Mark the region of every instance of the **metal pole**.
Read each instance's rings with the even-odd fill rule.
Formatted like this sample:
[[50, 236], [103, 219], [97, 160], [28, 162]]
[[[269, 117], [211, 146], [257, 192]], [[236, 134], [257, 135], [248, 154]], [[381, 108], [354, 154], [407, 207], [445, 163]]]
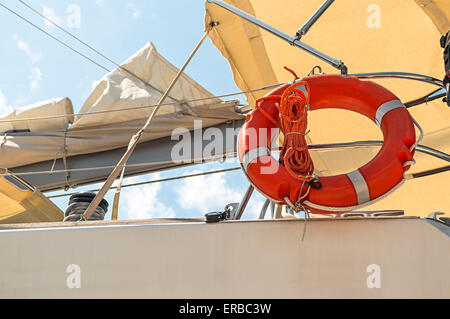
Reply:
[[[308, 148], [312, 150], [329, 149], [350, 148], [369, 147], [382, 146], [384, 141], [358, 141], [356, 142], [330, 143], [326, 144], [316, 144], [308, 145]], [[450, 155], [446, 153], [437, 150], [420, 144], [416, 145], [416, 151], [430, 155], [443, 160], [450, 162]]]
[[300, 40], [302, 36], [306, 34], [314, 23], [319, 19], [322, 15], [331, 5], [334, 1], [335, 0], [326, 0], [317, 10], [297, 32], [295, 38], [298, 40]]
[[267, 209], [271, 201], [268, 199], [267, 198], [263, 205], [260, 213], [259, 219], [264, 219], [267, 211]]
[[270, 203], [271, 214], [271, 218], [274, 219], [275, 208], [275, 204], [272, 200]]
[[250, 185], [245, 194], [244, 195], [244, 196], [240, 203], [235, 215], [230, 219], [240, 220], [245, 209], [252, 194], [254, 190], [254, 189], [253, 185]]
[[435, 85], [441, 88], [445, 87], [444, 86], [442, 80], [429, 76], [415, 73], [401, 72], [373, 72], [369, 73], [363, 73], [349, 74], [346, 76], [355, 76], [361, 79], [367, 79], [388, 78], [392, 78], [412, 80], [423, 82]]
[[278, 37], [292, 45], [301, 49], [305, 51], [327, 63], [340, 70], [342, 74], [347, 74], [347, 68], [343, 62], [339, 60], [333, 58], [327, 55], [296, 39], [296, 37], [292, 37], [285, 33], [273, 27], [249, 14], [221, 0], [207, 0], [208, 3], [216, 4], [217, 5], [246, 20], [251, 23], [256, 25], [270, 33]]
[[283, 205], [277, 204], [275, 204], [274, 207], [274, 217], [272, 218], [277, 219], [283, 218], [282, 213]]

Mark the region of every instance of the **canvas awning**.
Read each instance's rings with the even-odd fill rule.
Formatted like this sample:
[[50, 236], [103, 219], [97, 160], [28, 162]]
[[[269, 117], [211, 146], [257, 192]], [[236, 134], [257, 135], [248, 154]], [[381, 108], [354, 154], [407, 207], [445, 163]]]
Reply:
[[[333, 57], [345, 62], [349, 69], [349, 73], [358, 73], [392, 71], [418, 73], [441, 79], [444, 75], [442, 49], [439, 42], [441, 35], [450, 30], [450, 1], [412, 0], [380, 0], [375, 3], [369, 0], [353, 1], [335, 1], [302, 39], [307, 44]], [[284, 70], [284, 66], [291, 68], [300, 76], [306, 76], [315, 65], [320, 65], [325, 73], [339, 73], [331, 66], [216, 5], [206, 3], [206, 25], [213, 21], [219, 23], [209, 34], [212, 41], [229, 63], [236, 83], [242, 91], [293, 80], [292, 75]], [[424, 216], [434, 211], [450, 211], [450, 199], [447, 191], [450, 172], [408, 181], [393, 194], [368, 208], [373, 209], [394, 208], [403, 209], [409, 214]], [[382, 140], [382, 134], [374, 123], [358, 114], [346, 111], [329, 109], [311, 112], [309, 116], [309, 143], [327, 143], [363, 140]], [[292, 36], [324, 1], [320, 0], [303, 1], [285, 0], [279, 2], [259, 0], [228, 0], [227, 2]], [[425, 136], [422, 144], [450, 153], [450, 109], [439, 99], [408, 109], [424, 130]], [[359, 149], [316, 152], [312, 154], [316, 168], [321, 174], [332, 175], [351, 171], [370, 161], [377, 152], [377, 148]], [[436, 88], [426, 83], [395, 79], [375, 80], [390, 90], [404, 102], [423, 96]], [[449, 163], [418, 153], [415, 157], [417, 164], [409, 172], [416, 172], [442, 166]], [[247, 101], [251, 105], [268, 91], [247, 94]]]

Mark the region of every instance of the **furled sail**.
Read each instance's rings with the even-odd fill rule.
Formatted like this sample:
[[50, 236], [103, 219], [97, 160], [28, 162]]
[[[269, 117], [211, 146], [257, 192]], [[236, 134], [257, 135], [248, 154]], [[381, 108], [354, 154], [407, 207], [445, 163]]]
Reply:
[[[153, 43], [148, 43], [119, 67], [104, 76], [96, 85], [78, 114], [74, 114], [72, 103], [67, 97], [37, 103], [20, 108], [0, 117], [0, 204], [3, 208], [0, 214], [0, 223], [59, 221], [63, 219], [63, 213], [36, 189], [47, 190], [104, 180], [110, 172], [109, 165], [115, 165], [132, 136], [141, 128], [175, 75], [179, 70], [158, 53]], [[215, 96], [185, 74], [182, 74], [166, 101], [161, 107], [152, 122], [151, 128], [145, 131], [140, 143], [149, 150], [143, 155], [136, 154], [130, 161], [148, 162], [148, 166], [138, 166], [130, 169], [132, 174], [169, 167], [173, 165], [170, 152], [171, 134], [175, 128], [184, 128], [190, 131], [196, 128], [194, 121], [201, 120], [203, 128], [227, 123], [231, 120], [243, 120], [243, 115], [235, 112], [238, 100], [224, 101]], [[70, 174], [68, 170], [74, 162], [78, 163], [81, 157], [82, 168], [90, 168], [94, 170]], [[6, 173], [29, 171], [47, 172], [23, 176], [23, 180]], [[153, 152], [158, 146], [162, 152]], [[155, 140], [155, 144], [145, 145]], [[105, 167], [99, 169], [95, 165]]]
[[[73, 108], [71, 100], [68, 98], [58, 98], [50, 100], [36, 103], [15, 109], [1, 117], [0, 122], [0, 134], [5, 135], [11, 134], [22, 131], [23, 132], [48, 131], [53, 130], [57, 131], [66, 129], [69, 124], [73, 123]], [[32, 119], [38, 117], [42, 118], [38, 121]]]

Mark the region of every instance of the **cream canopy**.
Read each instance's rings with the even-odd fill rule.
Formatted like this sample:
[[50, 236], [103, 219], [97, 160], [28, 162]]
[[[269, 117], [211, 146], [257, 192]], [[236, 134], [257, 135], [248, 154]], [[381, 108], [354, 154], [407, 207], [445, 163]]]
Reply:
[[[27, 223], [62, 221], [64, 217], [64, 213], [51, 201], [39, 191], [19, 178], [14, 176], [0, 176], [0, 203], [1, 207], [0, 214], [0, 224]], [[0, 168], [0, 173], [5, 173], [6, 171]]]
[[[444, 75], [442, 52], [439, 41], [441, 36], [450, 30], [450, 0], [380, 0], [375, 3], [371, 0], [346, 1], [337, 0], [330, 7], [302, 39], [307, 44], [346, 63], [350, 73], [358, 73], [392, 71], [418, 73], [441, 79]], [[210, 39], [230, 64], [236, 84], [242, 91], [293, 80], [292, 75], [284, 70], [283, 65], [291, 68], [300, 76], [306, 76], [313, 66], [320, 65], [325, 73], [339, 73], [336, 69], [216, 5], [207, 3], [205, 23], [216, 22], [220, 23], [210, 32]], [[386, 198], [368, 207], [368, 209], [404, 209], [407, 214], [425, 216], [435, 211], [450, 212], [450, 194], [449, 190], [450, 172], [407, 181], [401, 188]], [[369, 120], [357, 114], [346, 111], [329, 109], [311, 112], [309, 116], [309, 143], [327, 143], [363, 140], [382, 140], [382, 135], [377, 126]], [[299, 1], [295, 0], [272, 1], [256, 0], [227, 0], [227, 2], [290, 35], [294, 35], [299, 28], [322, 4], [322, 0]], [[450, 109], [439, 99], [432, 102], [409, 108], [412, 115], [424, 129], [425, 137], [421, 144], [450, 153]], [[379, 148], [352, 149], [314, 152], [313, 158], [318, 173], [328, 175], [348, 172], [361, 166], [374, 157]], [[437, 88], [425, 83], [396, 79], [376, 80], [405, 102], [422, 96]], [[447, 165], [444, 161], [421, 154], [415, 154], [417, 163], [409, 172], [416, 172]], [[268, 92], [247, 93], [247, 102], [253, 106], [255, 101]]]

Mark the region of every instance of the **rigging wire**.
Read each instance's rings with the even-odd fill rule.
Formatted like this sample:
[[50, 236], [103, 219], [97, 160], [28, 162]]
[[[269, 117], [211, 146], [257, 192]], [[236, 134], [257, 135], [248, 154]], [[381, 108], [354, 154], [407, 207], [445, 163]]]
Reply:
[[[153, 104], [151, 105], [147, 105], [135, 107], [126, 108], [110, 110], [95, 111], [89, 112], [68, 114], [66, 115], [59, 115], [39, 117], [28, 118], [14, 119], [6, 119], [0, 120], [0, 123], [5, 123], [26, 121], [43, 120], [69, 117], [91, 115], [119, 112], [126, 111], [143, 109], [148, 108], [154, 107], [158, 104]], [[203, 98], [193, 99], [184, 101], [184, 103], [199, 102], [209, 100], [217, 99], [251, 93], [265, 90], [277, 87], [287, 83], [280, 83], [278, 84], [274, 84], [254, 89], [226, 94]], [[430, 98], [430, 95], [439, 91], [439, 89], [425, 96], [418, 99], [407, 102], [404, 104], [407, 108], [418, 105], [423, 103], [430, 102], [443, 96], [441, 95], [436, 95]], [[168, 102], [161, 104], [161, 106], [174, 105], [179, 104], [176, 102]], [[226, 100], [221, 102], [227, 102]]]
[[[157, 106], [157, 104], [152, 104], [154, 105], [149, 105], [134, 107], [111, 110], [94, 111], [92, 112], [78, 113], [63, 115], [59, 115], [40, 117], [28, 118], [14, 119], [10, 119], [0, 120], [0, 123], [17, 122], [23, 121], [44, 120], [58, 118], [62, 118], [78, 116], [91, 115], [117, 112], [135, 110], [149, 108]], [[195, 99], [183, 101], [186, 103], [193, 102], [197, 102], [222, 98], [227, 97], [235, 96], [243, 94], [256, 92], [265, 90], [283, 85], [285, 83], [274, 84], [259, 88], [243, 91], [231, 93], [215, 96]], [[177, 102], [168, 102], [160, 105], [163, 106], [178, 104]], [[226, 102], [225, 100], [221, 102]]]
[[[72, 168], [57, 170], [52, 169], [50, 170], [33, 171], [23, 172], [13, 172], [6, 168], [4, 173], [0, 173], [0, 176], [18, 176], [37, 175], [50, 174], [48, 175], [70, 172], [80, 172], [111, 169], [115, 167], [113, 164], [108, 166], [104, 166], [80, 168]], [[332, 149], [337, 146], [352, 147], [378, 147], [382, 145], [382, 141], [361, 141], [363, 142], [356, 142], [362, 145], [358, 145], [353, 142], [349, 143], [312, 144], [307, 146], [315, 151], [320, 151]], [[447, 162], [450, 162], [450, 155], [419, 144], [416, 151], [436, 157]], [[206, 162], [223, 159], [224, 158], [232, 158], [236, 156], [236, 152], [229, 152], [225, 154], [213, 156], [204, 157], [200, 159], [198, 158], [191, 159], [191, 162], [195, 163], [201, 161]], [[146, 162], [131, 164], [127, 164], [120, 167], [126, 167], [130, 168], [135, 167], [156, 166], [160, 165], [173, 164], [173, 161], [160, 161], [156, 162]], [[272, 152], [279, 152], [279, 149], [272, 149]]]
[[[136, 78], [145, 84], [162, 93], [147, 82], [132, 72], [128, 70], [93, 47], [44, 15], [23, 0], [17, 0], [21, 3], [35, 13], [68, 35], [94, 52], [112, 64]], [[99, 67], [108, 72], [111, 72], [108, 68], [92, 59], [51, 34], [38, 26], [18, 13], [0, 2], [0, 6], [1, 6], [10, 12], [40, 31], [59, 43]], [[68, 115], [62, 115], [42, 117], [4, 120], [0, 120], [0, 122], [13, 122], [37, 120], [43, 119], [60, 118], [71, 116], [90, 115], [113, 112], [126, 111], [153, 107], [157, 105], [150, 105], [148, 106], [144, 106], [115, 110], [110, 110], [72, 114]], [[260, 88], [246, 91], [205, 98], [183, 101], [183, 103], [194, 102], [231, 96], [254, 92], [267, 89], [281, 85], [282, 84], [275, 84]], [[425, 96], [424, 97], [407, 103], [408, 107], [412, 106], [436, 99], [442, 97], [440, 95], [429, 97], [440, 90], [438, 89]], [[176, 104], [180, 102], [170, 96], [168, 97], [178, 102], [165, 103], [161, 105], [169, 105]]]
[[[13, 172], [6, 168], [4, 173], [0, 173], [0, 176], [17, 176], [38, 175], [42, 175], [46, 174], [50, 175], [69, 172], [81, 172], [101, 170], [111, 169], [116, 167], [116, 165], [109, 165], [107, 166], [90, 167], [80, 168], [72, 168], [56, 170], [53, 169], [49, 170], [34, 171], [22, 172]], [[174, 164], [174, 161], [159, 161], [155, 162], [144, 162], [132, 164], [119, 165], [118, 167], [125, 168], [139, 167], [152, 166], [164, 165], [169, 164]], [[230, 152], [226, 154], [206, 157], [202, 157], [201, 159], [191, 159], [191, 163], [207, 162], [217, 160], [225, 158], [223, 157], [230, 158], [235, 157], [236, 152]]]
[[[119, 69], [124, 71], [131, 75], [150, 87], [162, 94], [163, 92], [159, 90], [132, 72], [124, 68], [114, 61], [106, 56], [90, 45], [62, 27], [35, 9], [24, 1], [18, 0], [20, 2], [35, 13], [67, 34], [94, 52], [119, 68]], [[5, 5], [0, 3], [1, 6], [10, 12], [56, 41], [87, 60], [106, 71], [111, 72], [108, 68], [92, 59], [51, 34]], [[45, 119], [64, 118], [76, 116], [98, 114], [116, 112], [134, 110], [153, 107], [158, 105], [150, 105], [148, 106], [144, 106], [128, 108], [116, 110], [109, 110], [81, 113], [30, 118], [0, 120], [0, 123], [11, 122], [31, 121]], [[226, 94], [219, 96], [188, 100], [186, 101], [180, 101], [170, 96], [167, 97], [176, 102], [174, 102], [161, 104], [164, 105], [170, 105], [184, 103], [195, 102], [214, 99], [255, 92], [272, 88], [280, 85], [280, 83], [259, 88], [236, 93]]]
[[[21, 3], [35, 13], [68, 35], [94, 52], [120, 69], [126, 72], [139, 80], [146, 85], [161, 93], [164, 93], [153, 86], [146, 81], [108, 57], [93, 47], [44, 15], [24, 1], [22, 0], [17, 0]], [[1, 6], [26, 22], [64, 46], [106, 71], [111, 72], [108, 68], [92, 59], [64, 42], [38, 26], [0, 2], [0, 6]], [[153, 107], [157, 105], [151, 105], [117, 110], [102, 111], [53, 116], [30, 118], [18, 119], [0, 120], [0, 123], [9, 122], [13, 122], [28, 121], [44, 119], [62, 118], [72, 116], [88, 115], [131, 110]], [[265, 87], [246, 91], [207, 98], [184, 101], [180, 101], [170, 96], [168, 97], [176, 102], [161, 104], [164, 105], [171, 105], [181, 103], [181, 102], [186, 103], [231, 96], [254, 92], [278, 86], [285, 83], [270, 85]], [[436, 90], [422, 98], [405, 103], [407, 107], [413, 106], [442, 97], [440, 95], [430, 98], [430, 95], [438, 91]], [[363, 78], [367, 74], [356, 74]], [[378, 76], [384, 75], [381, 72]]]
[[[80, 116], [101, 114], [118, 112], [134, 110], [144, 109], [154, 107], [158, 104], [153, 104], [151, 105], [147, 105], [127, 108], [108, 110], [96, 111], [70, 114], [28, 118], [12, 119], [6, 119], [0, 120], [0, 123], [5, 123], [26, 121], [43, 120], [71, 117]], [[220, 95], [209, 97], [194, 99], [183, 101], [186, 103], [195, 102], [199, 102], [209, 100], [217, 99], [251, 93], [266, 90], [280, 86], [287, 83], [278, 83], [254, 89], [244, 91], [236, 92]], [[423, 97], [416, 100], [414, 100], [404, 103], [407, 108], [420, 104], [432, 101], [442, 96], [438, 95], [431, 97], [429, 96], [439, 91], [439, 89]], [[179, 104], [176, 102], [168, 102], [161, 105], [162, 106], [172, 105]], [[221, 102], [227, 102], [226, 100]]]
[[[122, 185], [122, 188], [132, 187], [161, 182], [171, 181], [195, 177], [227, 172], [239, 170], [242, 168], [240, 167], [233, 167], [231, 168], [211, 171], [192, 174], [172, 177], [155, 180], [146, 181]], [[443, 173], [450, 170], [450, 166], [449, 165], [441, 167], [435, 169], [431, 169], [426, 171], [408, 174], [409, 179], [413, 178], [415, 179], [417, 178], [424, 177], [441, 173]], [[71, 196], [80, 192], [70, 192], [72, 193], [67, 193], [48, 196], [49, 199], [53, 198], [57, 198]], [[92, 190], [88, 190], [85, 192], [96, 192], [100, 189], [93, 189]], [[115, 186], [110, 188], [110, 190], [117, 188]]]
[[122, 67], [120, 65], [100, 52], [96, 49], [70, 32], [41, 13], [37, 10], [35, 9], [24, 1], [20, 0], [17, 0], [20, 2], [31, 10], [38, 15], [55, 26], [56, 27], [68, 35], [93, 51], [111, 63], [118, 67]]
[[62, 45], [79, 55], [84, 58], [91, 62], [97, 66], [108, 72], [110, 72], [108, 68], [97, 62], [92, 59], [64, 42], [38, 26], [24, 17], [0, 2], [0, 6], [4, 8], [21, 19], [37, 29], [45, 34]]
[[[123, 188], [143, 185], [161, 182], [177, 180], [207, 175], [232, 171], [240, 170], [242, 168], [240, 167], [235, 167], [231, 168], [211, 171], [192, 174], [167, 178], [160, 179], [156, 180], [146, 181], [128, 184], [127, 184], [120, 186]], [[61, 194], [49, 196], [46, 198], [56, 198], [70, 196], [76, 194], [78, 194], [78, 192], [73, 192], [71, 193]], [[89, 190], [86, 192], [97, 192], [101, 189], [95, 189], [93, 190]], [[118, 188], [114, 186], [115, 187], [110, 187], [110, 190]]]
[[[147, 82], [127, 69], [122, 67], [117, 63], [107, 57], [94, 48], [63, 28], [46, 17], [23, 1], [18, 0], [24, 5], [37, 14], [54, 25], [61, 30], [87, 47], [102, 57], [118, 67], [119, 69], [124, 71], [141, 81], [141, 82], [162, 93], [162, 92], [155, 88]], [[0, 5], [9, 11], [59, 43], [106, 71], [110, 73], [110, 70], [64, 42], [60, 40], [9, 8], [0, 2]], [[195, 174], [171, 178], [145, 182], [123, 185], [123, 187], [128, 187], [159, 182], [178, 179], [211, 174], [239, 169], [239, 167], [229, 169]], [[438, 172], [446, 171], [450, 168], [448, 166], [432, 172], [434, 174]], [[419, 100], [411, 101], [411, 106], [423, 103]], [[133, 109], [132, 107], [128, 109], [116, 110], [110, 110], [113, 111], [123, 111]], [[18, 119], [18, 121], [33, 120], [35, 119]], [[75, 116], [75, 114], [70, 115], [64, 115], [59, 117]], [[64, 194], [56, 197], [68, 196], [70, 194]], [[10, 120], [8, 121], [0, 121], [1, 122], [12, 122], [16, 120]], [[86, 115], [95, 114], [90, 112], [89, 113], [85, 113]], [[168, 97], [178, 102], [180, 102], [169, 96]], [[152, 106], [139, 107], [139, 108], [152, 107]], [[173, 105], [177, 103], [169, 103]], [[239, 95], [245, 92], [240, 92]], [[439, 98], [440, 96], [433, 98]], [[104, 110], [102, 113], [106, 113]], [[415, 102], [418, 104], [413, 104]], [[159, 106], [161, 106], [160, 102]]]
[[[84, 41], [49, 18], [41, 13], [23, 0], [17, 0], [22, 4], [35, 13], [77, 41], [120, 69], [131, 75], [146, 85], [154, 89], [162, 94], [163, 92], [156, 88], [146, 81], [132, 72], [128, 70], [96, 49], [92, 46]], [[49, 33], [0, 2], [0, 6], [1, 6], [56, 41], [99, 67], [108, 72], [112, 72], [109, 69], [97, 62], [87, 56]], [[436, 90], [421, 98], [411, 101], [405, 103], [406, 108], [431, 101], [444, 96], [443, 94], [431, 97], [430, 96], [440, 90]], [[370, 73], [353, 74], [361, 78], [384, 77], [388, 74], [385, 72], [380, 72], [377, 74], [368, 74]], [[395, 72], [390, 74], [400, 78], [409, 78], [406, 76], [411, 75], [417, 76], [416, 74], [412, 74], [399, 72]], [[30, 119], [0, 120], [0, 122], [12, 122], [39, 119], [42, 118], [34, 118]], [[179, 103], [181, 102], [186, 103], [191, 102], [196, 100], [186, 101], [180, 101], [172, 97], [168, 96], [171, 99]], [[439, 80], [427, 76], [427, 82], [434, 80], [440, 82]], [[96, 114], [94, 113], [79, 113], [81, 115]], [[45, 117], [41, 119], [48, 119], [54, 117]], [[241, 93], [250, 93], [252, 90]], [[64, 115], [59, 117], [66, 117], [70, 115]], [[121, 110], [110, 110], [113, 111], [123, 111]], [[123, 110], [129, 110], [134, 108], [132, 108]], [[153, 107], [151, 106], [143, 106], [146, 107]]]
[[433, 91], [424, 96], [411, 101], [407, 102], [404, 104], [406, 108], [408, 108], [425, 103], [427, 103], [443, 97], [446, 96], [446, 93], [438, 93], [444, 89], [437, 89]]

